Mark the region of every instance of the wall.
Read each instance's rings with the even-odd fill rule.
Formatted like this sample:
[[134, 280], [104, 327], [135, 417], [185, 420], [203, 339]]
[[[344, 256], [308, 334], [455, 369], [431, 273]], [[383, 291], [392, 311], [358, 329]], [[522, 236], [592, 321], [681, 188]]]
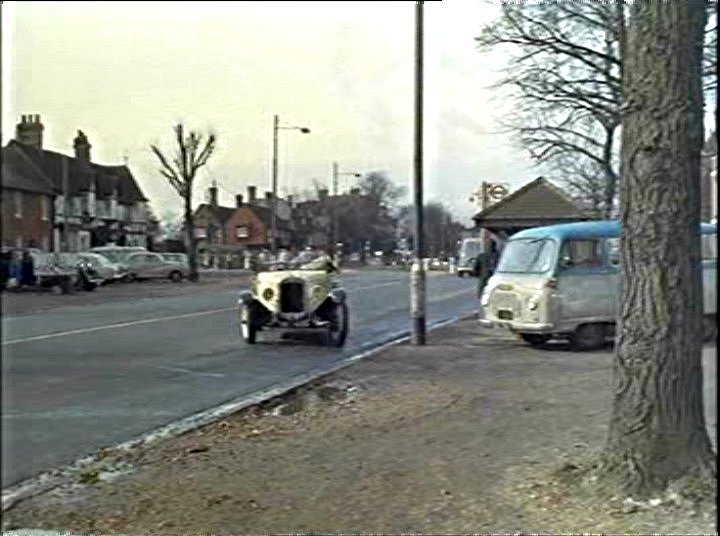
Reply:
[[[4, 189], [2, 193], [2, 245], [12, 247], [35, 247], [49, 251], [52, 247], [52, 198], [48, 195], [9, 189]], [[22, 208], [21, 217], [16, 217], [16, 203], [15, 192], [20, 192]], [[42, 197], [46, 199], [46, 219], [43, 219]]]

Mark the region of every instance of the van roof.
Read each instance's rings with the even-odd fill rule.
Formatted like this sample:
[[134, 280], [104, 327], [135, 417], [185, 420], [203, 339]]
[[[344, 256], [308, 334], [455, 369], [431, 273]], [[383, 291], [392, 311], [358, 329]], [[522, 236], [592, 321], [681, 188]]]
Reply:
[[[605, 220], [601, 221], [580, 222], [532, 228], [516, 233], [509, 240], [535, 238], [554, 238], [560, 240], [579, 238], [608, 237], [619, 237], [621, 233], [621, 222], [618, 220]], [[701, 223], [701, 234], [711, 234], [717, 232], [717, 224]]]

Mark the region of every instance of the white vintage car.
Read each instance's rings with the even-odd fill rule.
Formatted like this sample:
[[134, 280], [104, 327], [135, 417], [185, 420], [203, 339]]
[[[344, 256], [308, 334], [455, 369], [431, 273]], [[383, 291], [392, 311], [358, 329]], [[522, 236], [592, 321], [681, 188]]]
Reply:
[[253, 344], [257, 341], [257, 332], [274, 329], [286, 331], [297, 329], [321, 331], [326, 333], [328, 344], [337, 347], [344, 346], [348, 331], [348, 311], [345, 292], [340, 286], [337, 275], [338, 268], [325, 256], [303, 264], [291, 263], [276, 263], [269, 270], [258, 272], [252, 282], [251, 289], [240, 292], [238, 300], [238, 310], [240, 334], [246, 343]]

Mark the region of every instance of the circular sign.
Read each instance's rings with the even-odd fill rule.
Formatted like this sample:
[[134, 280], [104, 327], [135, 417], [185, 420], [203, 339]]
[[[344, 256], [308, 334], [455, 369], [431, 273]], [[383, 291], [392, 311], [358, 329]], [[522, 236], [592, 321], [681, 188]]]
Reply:
[[488, 190], [488, 195], [494, 199], [500, 199], [505, 196], [508, 192], [506, 187], [500, 184], [496, 184], [491, 186]]

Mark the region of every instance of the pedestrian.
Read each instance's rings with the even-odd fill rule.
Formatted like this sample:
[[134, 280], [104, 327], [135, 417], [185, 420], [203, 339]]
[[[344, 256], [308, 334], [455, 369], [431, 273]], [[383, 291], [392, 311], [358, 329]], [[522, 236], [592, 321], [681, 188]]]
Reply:
[[28, 250], [24, 250], [22, 256], [20, 272], [20, 278], [19, 282], [21, 287], [28, 286], [34, 286], [36, 282], [35, 269], [33, 257]]
[[478, 276], [478, 297], [480, 298], [488, 281], [493, 274], [496, 268], [499, 256], [499, 255], [495, 241], [491, 240], [489, 251], [484, 251], [477, 256], [475, 262], [475, 271]]

